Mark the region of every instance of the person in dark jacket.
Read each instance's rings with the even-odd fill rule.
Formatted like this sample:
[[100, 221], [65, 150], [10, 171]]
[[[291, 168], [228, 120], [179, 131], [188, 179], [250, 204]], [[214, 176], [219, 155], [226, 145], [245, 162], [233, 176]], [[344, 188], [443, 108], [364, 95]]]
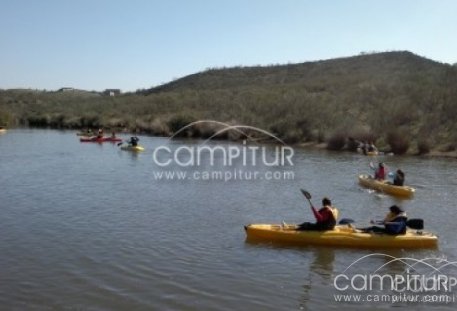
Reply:
[[134, 146], [134, 147], [138, 145], [139, 138], [135, 136], [136, 137], [131, 137], [129, 141], [128, 142], [129, 145]]
[[405, 176], [404, 172], [400, 169], [397, 169], [396, 173], [394, 177], [393, 184], [397, 186], [403, 186], [405, 181]]
[[[400, 234], [406, 234], [406, 227], [407, 217], [406, 212], [396, 205], [392, 205], [389, 209], [390, 211], [386, 216], [383, 221], [377, 223], [384, 225], [384, 228], [376, 226], [361, 229], [364, 232], [371, 232], [393, 234], [393, 235]], [[371, 223], [376, 223], [375, 221], [371, 221]]]

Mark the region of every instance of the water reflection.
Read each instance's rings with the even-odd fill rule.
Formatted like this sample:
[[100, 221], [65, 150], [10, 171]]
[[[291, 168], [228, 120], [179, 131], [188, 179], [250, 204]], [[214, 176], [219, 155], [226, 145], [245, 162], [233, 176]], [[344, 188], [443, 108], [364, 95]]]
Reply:
[[305, 283], [302, 285], [303, 291], [302, 295], [299, 300], [299, 308], [305, 310], [312, 309], [312, 305], [309, 305], [311, 301], [322, 301], [324, 294], [323, 289], [328, 288], [332, 283], [332, 276], [334, 273], [335, 250], [331, 248], [322, 247], [310, 249], [306, 254], [307, 255], [311, 254], [312, 258], [307, 275], [305, 279]]

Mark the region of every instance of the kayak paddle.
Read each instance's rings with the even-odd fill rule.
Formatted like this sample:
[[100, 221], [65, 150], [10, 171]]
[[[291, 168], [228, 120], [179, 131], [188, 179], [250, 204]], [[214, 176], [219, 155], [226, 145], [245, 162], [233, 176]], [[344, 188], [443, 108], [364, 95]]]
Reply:
[[369, 167], [374, 170], [375, 170], [375, 169], [374, 165], [372, 161], [370, 161]]
[[349, 218], [344, 218], [340, 220], [339, 223], [341, 225], [349, 225], [355, 223], [355, 221], [353, 219]]
[[[417, 230], [421, 230], [424, 229], [424, 220], [419, 218], [414, 218], [406, 220], [406, 224], [409, 228]], [[339, 224], [348, 224], [355, 223], [354, 219], [348, 218], [344, 218], [339, 221]], [[382, 220], [370, 220], [371, 225], [372, 224], [383, 225], [386, 223]]]
[[[424, 228], [424, 220], [419, 218], [411, 218], [413, 219], [408, 219], [406, 222], [407, 227], [417, 230], [423, 230]], [[381, 220], [374, 221], [372, 220], [370, 221], [373, 225], [374, 224], [382, 225], [386, 223], [385, 222]]]
[[304, 196], [305, 196], [309, 203], [312, 208], [313, 206], [313, 205], [310, 199], [312, 198], [311, 194], [307, 191], [303, 189], [300, 189], [300, 190]]

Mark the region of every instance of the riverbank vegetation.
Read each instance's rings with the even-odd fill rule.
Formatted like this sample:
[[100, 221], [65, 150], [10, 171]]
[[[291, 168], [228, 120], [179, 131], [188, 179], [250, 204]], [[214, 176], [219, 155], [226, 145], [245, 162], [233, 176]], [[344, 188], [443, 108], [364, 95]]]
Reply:
[[[211, 119], [233, 124], [241, 124], [259, 127], [273, 133], [288, 143], [325, 142], [330, 150], [353, 149], [357, 140], [373, 141], [383, 150], [398, 153], [427, 153], [432, 150], [449, 151], [455, 150], [457, 146], [457, 67], [432, 61], [409, 52], [385, 52], [328, 60], [284, 65], [209, 69], [157, 87], [112, 97], [93, 92], [76, 91], [58, 92], [31, 90], [0, 90], [0, 123], [18, 126], [64, 128], [106, 128], [143, 132], [155, 135], [169, 136], [186, 124], [196, 120]], [[181, 133], [186, 136], [197, 137], [209, 137], [221, 128], [213, 124], [199, 124]], [[230, 131], [222, 138], [240, 138], [239, 134]], [[259, 134], [247, 133], [254, 136]]]

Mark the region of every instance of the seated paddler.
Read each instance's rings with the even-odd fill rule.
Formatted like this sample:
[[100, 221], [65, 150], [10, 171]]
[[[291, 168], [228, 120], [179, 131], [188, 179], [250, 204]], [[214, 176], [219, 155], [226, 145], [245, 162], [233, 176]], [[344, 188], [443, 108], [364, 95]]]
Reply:
[[322, 207], [318, 210], [315, 209], [314, 206], [311, 206], [312, 211], [316, 220], [316, 223], [305, 222], [299, 225], [298, 226], [297, 230], [333, 230], [336, 224], [337, 219], [338, 215], [338, 210], [332, 206], [331, 200], [325, 196], [322, 200]]

